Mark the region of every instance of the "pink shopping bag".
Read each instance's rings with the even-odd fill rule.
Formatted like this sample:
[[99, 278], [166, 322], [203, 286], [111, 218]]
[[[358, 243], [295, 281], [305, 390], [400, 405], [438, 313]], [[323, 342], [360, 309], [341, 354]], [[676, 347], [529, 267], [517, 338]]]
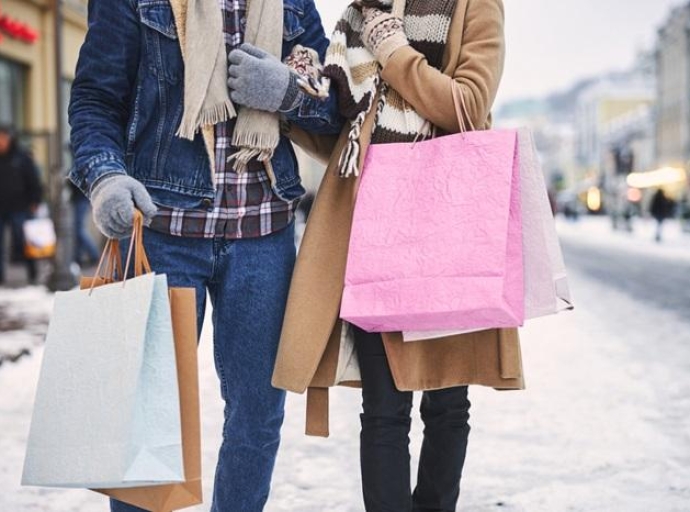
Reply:
[[[524, 282], [525, 320], [553, 314], [573, 308], [563, 258], [556, 231], [543, 174], [531, 131], [522, 127], [518, 132], [520, 163], [520, 189], [521, 199]], [[439, 338], [459, 334], [466, 331], [452, 330], [448, 331], [431, 331], [403, 332], [404, 342]]]
[[521, 326], [524, 319], [524, 299], [518, 137], [515, 130], [491, 130], [456, 134], [416, 143], [371, 145], [366, 157], [354, 213], [340, 317], [370, 332], [413, 331]]

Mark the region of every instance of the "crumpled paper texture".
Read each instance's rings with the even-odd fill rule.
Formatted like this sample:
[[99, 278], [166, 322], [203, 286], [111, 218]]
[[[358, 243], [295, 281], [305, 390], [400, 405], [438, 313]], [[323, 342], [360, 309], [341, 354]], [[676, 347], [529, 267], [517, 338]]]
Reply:
[[519, 166], [516, 130], [493, 130], [452, 135], [414, 144], [388, 144], [370, 146], [367, 154], [354, 214], [341, 311], [342, 318], [366, 330], [380, 332], [418, 330], [463, 329], [490, 325], [494, 327], [515, 327], [522, 324], [524, 315]]
[[[549, 201], [543, 174], [535, 144], [530, 130], [522, 127], [518, 132], [520, 160], [523, 259], [524, 269], [525, 319], [531, 319], [556, 313], [573, 308], [566, 274], [566, 270]], [[413, 341], [439, 338], [468, 332], [467, 331], [404, 332], [403, 336], [405, 341]]]

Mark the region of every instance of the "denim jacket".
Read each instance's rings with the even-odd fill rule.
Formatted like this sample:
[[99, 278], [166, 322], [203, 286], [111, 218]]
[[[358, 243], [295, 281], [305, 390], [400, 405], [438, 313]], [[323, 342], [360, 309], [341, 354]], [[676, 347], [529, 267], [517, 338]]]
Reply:
[[[169, 0], [90, 0], [89, 5], [89, 29], [80, 54], [69, 107], [72, 146], [75, 154], [75, 164], [69, 178], [88, 195], [94, 182], [106, 174], [127, 173], [144, 184], [156, 203], [164, 206], [188, 209], [208, 209], [215, 194], [209, 158], [202, 135], [198, 134], [192, 142], [176, 136], [183, 110], [184, 66], [173, 13]], [[283, 58], [298, 44], [317, 50], [323, 62], [328, 44], [314, 0], [284, 0]], [[284, 115], [287, 121], [313, 133], [324, 134], [340, 133], [343, 121], [338, 112], [336, 95], [334, 90], [326, 101], [305, 96], [292, 111]], [[287, 138], [283, 136], [272, 160], [274, 174], [273, 187], [278, 196], [287, 200], [298, 198], [304, 193], [293, 148]]]

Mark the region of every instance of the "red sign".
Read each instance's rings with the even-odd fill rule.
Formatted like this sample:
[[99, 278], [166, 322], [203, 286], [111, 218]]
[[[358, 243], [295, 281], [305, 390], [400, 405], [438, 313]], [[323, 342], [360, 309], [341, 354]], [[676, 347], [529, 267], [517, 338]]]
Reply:
[[29, 44], [35, 43], [39, 37], [39, 32], [30, 26], [15, 19], [6, 14], [0, 13], [0, 41], [2, 41], [4, 35], [13, 39], [16, 39]]

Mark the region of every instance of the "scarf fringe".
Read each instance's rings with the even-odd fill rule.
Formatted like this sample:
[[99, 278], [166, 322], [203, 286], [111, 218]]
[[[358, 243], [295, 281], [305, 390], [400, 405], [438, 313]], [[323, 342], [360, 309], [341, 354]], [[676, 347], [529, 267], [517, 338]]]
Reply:
[[361, 112], [356, 119], [352, 121], [348, 135], [348, 142], [341, 155], [338, 166], [339, 170], [339, 174], [341, 178], [348, 178], [352, 176], [359, 177], [359, 157], [361, 153], [361, 146], [359, 140], [361, 135], [363, 122], [366, 116], [366, 112]]
[[239, 174], [247, 173], [249, 162], [255, 159], [269, 166], [274, 154], [274, 149], [259, 149], [248, 147], [239, 150], [230, 156], [228, 158], [228, 162], [234, 162], [233, 169]]
[[183, 119], [176, 133], [178, 137], [189, 140], [193, 140], [197, 132], [202, 128], [206, 126], [213, 126], [219, 123], [227, 121], [236, 117], [237, 113], [232, 103], [229, 99], [221, 103], [213, 106], [201, 112], [196, 120], [188, 119]]
[[376, 97], [376, 93], [379, 89], [380, 83], [380, 77], [378, 74], [373, 77], [373, 88], [370, 93], [365, 109], [361, 111], [357, 114], [356, 118], [351, 121], [351, 126], [348, 135], [348, 142], [339, 160], [339, 175], [343, 178], [348, 178], [352, 176], [358, 177], [360, 173], [359, 163], [361, 152], [361, 146], [360, 139], [364, 123], [368, 114], [372, 108]]
[[236, 129], [234, 134], [232, 143], [234, 147], [241, 148], [251, 147], [260, 150], [272, 150], [278, 144], [280, 135], [279, 133], [279, 129], [276, 129], [274, 133], [265, 132], [245, 132]]
[[236, 129], [232, 145], [239, 149], [227, 158], [227, 162], [234, 162], [233, 168], [239, 175], [247, 171], [249, 162], [255, 159], [265, 164], [271, 161], [279, 141], [279, 131], [272, 133], [251, 133]]

